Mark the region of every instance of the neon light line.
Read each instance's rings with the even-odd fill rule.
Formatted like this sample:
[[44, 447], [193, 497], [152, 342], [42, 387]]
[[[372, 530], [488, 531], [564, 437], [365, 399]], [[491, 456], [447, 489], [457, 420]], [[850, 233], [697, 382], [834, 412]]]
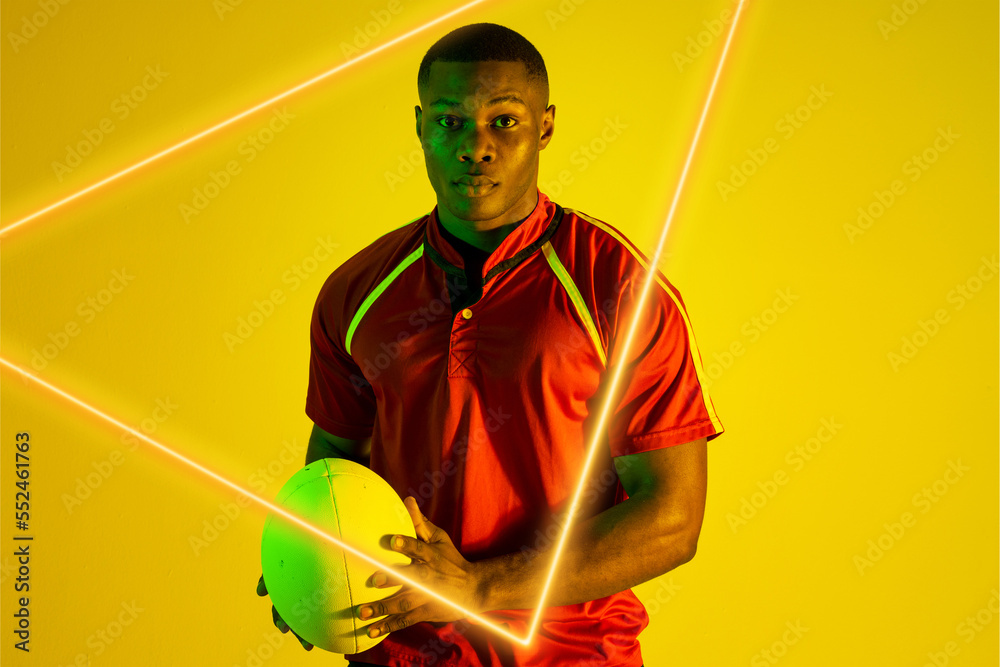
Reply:
[[513, 641], [526, 644], [528, 640], [519, 638], [498, 625], [481, 616], [470, 611], [419, 583], [402, 574], [394, 567], [388, 565], [329, 534], [295, 514], [259, 496], [183, 455], [128, 426], [100, 410], [45, 381], [15, 364], [0, 357], [0, 363], [12, 370], [16, 371], [64, 399], [90, 412], [100, 418], [128, 432], [215, 481], [250, 498], [262, 506], [323, 539], [355, 555], [380, 569], [393, 573], [399, 579], [445, 603]]
[[119, 179], [120, 178], [236, 122], [241, 119], [292, 95], [392, 46], [477, 5], [488, 0], [474, 0], [459, 8], [451, 11], [423, 25], [393, 39], [369, 51], [266, 100], [138, 162], [49, 205], [7, 226], [0, 229], [0, 236], [26, 223]]
[[[299, 526], [372, 564], [393, 574], [401, 580], [474, 619], [495, 632], [523, 645], [528, 645], [534, 635], [576, 511], [587, 475], [610, 409], [611, 401], [618, 387], [624, 364], [616, 366], [588, 455], [568, 514], [569, 518], [554, 551], [552, 561], [532, 623], [525, 638], [519, 638], [493, 622], [468, 610], [400, 573], [394, 568], [339, 540], [301, 518], [266, 500], [122, 423], [96, 408], [46, 382], [15, 364], [0, 357], [0, 363], [73, 403], [126, 431], [222, 484], [242, 494]], [[486, 0], [475, 0], [470, 3], [356, 58], [241, 113], [30, 215], [0, 230], [0, 235], [90, 192], [281, 99], [288, 96], [427, 28]], [[740, 0], [693, 139], [669, 211], [650, 265], [637, 308], [623, 345], [621, 357], [626, 358], [637, 329], [639, 317], [648, 297], [671, 223], [713, 98], [715, 90], [746, 0]]]
[[621, 349], [620, 360], [613, 373], [605, 402], [594, 431], [595, 437], [589, 449], [577, 488], [568, 511], [568, 518], [554, 551], [552, 561], [533, 620], [529, 629], [527, 640], [531, 640], [537, 627], [566, 540], [576, 514], [584, 484], [604, 429], [611, 405], [620, 381], [630, 347], [638, 327], [639, 316], [643, 309], [656, 274], [665, 241], [696, 149], [733, 36], [746, 0], [740, 0], [708, 94], [663, 228], [654, 255], [650, 261], [646, 279], [629, 329]]

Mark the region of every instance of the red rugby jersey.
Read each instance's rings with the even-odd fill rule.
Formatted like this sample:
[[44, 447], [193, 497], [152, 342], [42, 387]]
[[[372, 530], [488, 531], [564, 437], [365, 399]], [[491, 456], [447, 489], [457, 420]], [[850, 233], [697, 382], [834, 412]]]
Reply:
[[[601, 437], [578, 517], [592, 516], [626, 498], [610, 459], [720, 435], [724, 431], [702, 382], [705, 373], [681, 296], [658, 270], [627, 360], [617, 355], [647, 274], [648, 259], [612, 226], [577, 211], [562, 208], [539, 191], [536, 208], [485, 261], [482, 297], [468, 308], [452, 313], [448, 286], [465, 279], [462, 256], [442, 237], [436, 220], [437, 209], [379, 238], [335, 269], [321, 288], [312, 316], [310, 372], [305, 413], [323, 430], [351, 440], [372, 436], [370, 467], [402, 496], [414, 495], [425, 516], [448, 533], [461, 553], [471, 562], [511, 552], [543, 553], [556, 539], [554, 516], [569, 508], [603, 399], [609, 365], [626, 364], [606, 433]], [[392, 633], [374, 648], [347, 658], [382, 665], [512, 665], [551, 666], [569, 664], [640, 666], [642, 660], [637, 637], [649, 622], [645, 609], [630, 589], [592, 602], [546, 608], [531, 647], [522, 647], [470, 620], [434, 626], [426, 622]], [[485, 616], [524, 637], [534, 610], [491, 611]]]

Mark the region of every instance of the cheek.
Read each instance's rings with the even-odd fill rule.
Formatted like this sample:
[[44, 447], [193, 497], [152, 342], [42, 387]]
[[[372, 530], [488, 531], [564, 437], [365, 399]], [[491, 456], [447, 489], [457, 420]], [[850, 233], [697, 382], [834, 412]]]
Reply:
[[511, 148], [511, 158], [510, 162], [517, 165], [518, 171], [524, 173], [529, 170], [533, 163], [535, 156], [532, 145], [527, 142], [520, 142]]
[[442, 142], [435, 142], [433, 139], [424, 146], [424, 159], [430, 173], [435, 173], [441, 171], [443, 166], [447, 159], [448, 153], [448, 147]]

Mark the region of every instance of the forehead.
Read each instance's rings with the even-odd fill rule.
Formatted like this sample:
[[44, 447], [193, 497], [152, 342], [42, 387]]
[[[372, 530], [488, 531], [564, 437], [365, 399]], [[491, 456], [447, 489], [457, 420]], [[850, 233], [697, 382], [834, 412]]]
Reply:
[[428, 84], [422, 102], [429, 107], [446, 105], [437, 103], [445, 101], [456, 102], [464, 107], [479, 108], [498, 98], [519, 98], [530, 107], [535, 107], [537, 87], [529, 81], [524, 63], [500, 61], [458, 62], [434, 61], [431, 66]]

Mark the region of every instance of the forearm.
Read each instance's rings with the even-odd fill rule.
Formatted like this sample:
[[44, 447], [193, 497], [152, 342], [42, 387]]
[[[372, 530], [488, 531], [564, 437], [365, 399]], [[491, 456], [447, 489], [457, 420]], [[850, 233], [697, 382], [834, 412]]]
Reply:
[[342, 458], [347, 459], [368, 467], [370, 463], [370, 456], [352, 456], [341, 450], [333, 444], [322, 440], [314, 435], [311, 435], [308, 443], [305, 461], [305, 465], [324, 458]]
[[[654, 578], [690, 560], [694, 552], [702, 518], [679, 515], [664, 516], [662, 500], [652, 495], [636, 495], [594, 516], [574, 522], [562, 552], [545, 601], [547, 607], [574, 604], [605, 597]], [[541, 552], [531, 550], [516, 552], [477, 562], [483, 611], [502, 609], [531, 609], [537, 605], [550, 569], [555, 548], [555, 543]]]

